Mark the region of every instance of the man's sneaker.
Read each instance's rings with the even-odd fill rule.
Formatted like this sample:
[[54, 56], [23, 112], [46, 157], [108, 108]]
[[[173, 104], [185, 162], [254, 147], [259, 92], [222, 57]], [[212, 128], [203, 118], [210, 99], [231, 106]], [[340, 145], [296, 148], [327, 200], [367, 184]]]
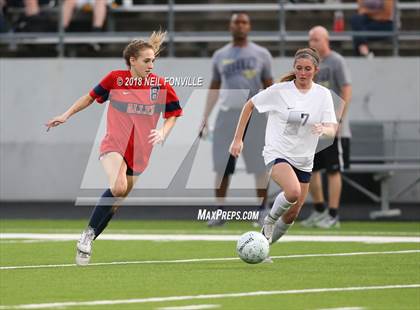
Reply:
[[95, 233], [93, 229], [94, 228], [89, 227], [84, 231], [83, 231], [81, 236], [77, 244], [76, 263], [78, 265], [83, 266], [88, 264], [89, 263], [92, 251], [92, 244], [95, 237]]
[[212, 219], [207, 222], [207, 226], [210, 227], [222, 226], [224, 225], [226, 221], [225, 220], [217, 219]]
[[316, 222], [316, 227], [327, 229], [332, 228], [340, 228], [340, 223], [339, 218], [338, 216], [334, 217], [330, 216], [332, 215], [327, 214], [327, 216], [317, 223]]
[[308, 218], [302, 221], [301, 220], [301, 225], [305, 227], [316, 227], [316, 224], [324, 219], [328, 214], [328, 209], [327, 209], [322, 212], [319, 212], [315, 210], [313, 210]]
[[266, 237], [270, 244], [271, 244], [272, 236], [276, 220], [271, 217], [269, 213], [264, 219], [264, 224], [262, 228], [261, 233]]

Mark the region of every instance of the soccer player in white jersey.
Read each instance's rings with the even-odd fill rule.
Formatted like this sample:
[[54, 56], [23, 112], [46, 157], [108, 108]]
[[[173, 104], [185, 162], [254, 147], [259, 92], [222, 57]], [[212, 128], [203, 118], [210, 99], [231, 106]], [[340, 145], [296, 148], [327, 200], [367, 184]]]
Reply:
[[275, 84], [251, 98], [245, 105], [242, 111], [230, 149], [230, 153], [236, 157], [241, 153], [243, 146], [242, 139], [246, 125], [254, 107], [261, 113], [269, 112], [263, 155], [265, 164], [272, 166], [271, 178], [284, 190], [276, 198], [269, 214], [265, 217], [262, 232], [271, 244], [285, 234], [297, 217], [308, 193], [310, 179], [313, 166], [314, 156], [320, 136], [334, 137], [337, 129], [337, 122], [331, 92], [326, 88], [312, 81], [319, 69], [320, 56], [314, 48], [305, 48], [297, 51], [294, 58], [293, 71], [282, 79], [280, 83]]

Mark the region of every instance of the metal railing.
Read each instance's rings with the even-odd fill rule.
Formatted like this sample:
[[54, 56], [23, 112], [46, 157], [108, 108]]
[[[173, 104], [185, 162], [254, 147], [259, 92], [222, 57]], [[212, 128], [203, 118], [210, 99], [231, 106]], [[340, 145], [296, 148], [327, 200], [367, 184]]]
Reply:
[[[219, 4], [176, 4], [174, 0], [168, 0], [168, 4], [122, 6], [115, 8], [110, 8], [109, 17], [112, 21], [114, 14], [123, 14], [146, 12], [162, 12], [167, 13], [168, 36], [167, 40], [168, 46], [167, 50], [170, 57], [175, 56], [175, 43], [188, 42], [227, 42], [231, 40], [231, 36], [225, 31], [192, 32], [175, 31], [176, 13], [195, 12], [231, 12], [235, 10], [257, 12], [276, 12], [278, 17], [278, 29], [274, 31], [253, 31], [249, 37], [254, 41], [278, 42], [280, 55], [284, 57], [286, 50], [285, 42], [302, 42], [308, 40], [307, 32], [301, 31], [287, 31], [286, 27], [287, 11], [333, 11], [337, 10], [348, 11], [357, 11], [357, 3], [298, 4], [290, 3], [280, 0], [276, 3], [263, 3], [255, 4], [251, 3]], [[150, 34], [143, 32], [118, 32], [112, 31], [101, 34], [93, 33], [65, 33], [61, 21], [61, 10], [59, 6], [56, 10], [59, 15], [58, 22], [58, 33], [9, 33], [0, 35], [0, 44], [56, 44], [59, 58], [65, 56], [65, 44], [106, 43], [125, 43], [134, 38], [145, 38]], [[348, 31], [331, 33], [331, 41], [350, 41], [355, 36], [391, 38], [392, 42], [393, 56], [399, 56], [399, 41], [420, 41], [420, 31], [399, 31], [395, 21], [393, 31], [382, 31], [356, 32]], [[399, 10], [420, 10], [420, 2], [401, 2], [395, 1], [395, 20]]]

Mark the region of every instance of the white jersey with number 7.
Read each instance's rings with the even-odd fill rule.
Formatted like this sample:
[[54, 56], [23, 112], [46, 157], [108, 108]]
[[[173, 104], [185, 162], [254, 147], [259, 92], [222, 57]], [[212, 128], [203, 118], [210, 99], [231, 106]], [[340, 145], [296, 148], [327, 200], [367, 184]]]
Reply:
[[328, 123], [333, 124], [337, 123], [333, 102], [330, 90], [316, 83], [312, 83], [311, 89], [304, 93], [297, 89], [294, 81], [277, 83], [250, 98], [259, 113], [269, 112], [265, 138], [265, 144], [263, 152], [265, 163], [268, 164], [277, 158], [281, 158], [285, 159], [296, 168], [303, 171], [311, 172], [312, 170], [315, 151], [320, 137], [316, 134], [312, 133], [312, 125], [319, 123], [327, 124]]

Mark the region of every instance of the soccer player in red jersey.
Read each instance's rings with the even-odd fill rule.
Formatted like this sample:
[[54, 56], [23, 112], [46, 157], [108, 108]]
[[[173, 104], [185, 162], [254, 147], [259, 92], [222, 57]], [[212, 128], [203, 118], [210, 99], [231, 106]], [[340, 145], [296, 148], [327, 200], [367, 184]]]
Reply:
[[[123, 56], [129, 69], [112, 71], [94, 88], [87, 94], [78, 99], [66, 112], [50, 120], [46, 125], [48, 130], [64, 123], [73, 115], [89, 106], [94, 101], [101, 103], [109, 100], [109, 107], [107, 113], [107, 125], [106, 134], [102, 141], [100, 148], [100, 160], [107, 175], [110, 187], [105, 191], [94, 209], [87, 227], [83, 232], [77, 244], [76, 264], [81, 265], [88, 265], [91, 255], [93, 242], [105, 228], [118, 207], [118, 203], [129, 194], [139, 175], [146, 169], [153, 146], [163, 142], [175, 124], [177, 118], [182, 112], [177, 95], [171, 86], [163, 78], [151, 73], [156, 58], [160, 51], [166, 32], [153, 32], [148, 41], [134, 40], [129, 43], [124, 50]], [[162, 112], [165, 119], [163, 126], [156, 130], [156, 126]]]

